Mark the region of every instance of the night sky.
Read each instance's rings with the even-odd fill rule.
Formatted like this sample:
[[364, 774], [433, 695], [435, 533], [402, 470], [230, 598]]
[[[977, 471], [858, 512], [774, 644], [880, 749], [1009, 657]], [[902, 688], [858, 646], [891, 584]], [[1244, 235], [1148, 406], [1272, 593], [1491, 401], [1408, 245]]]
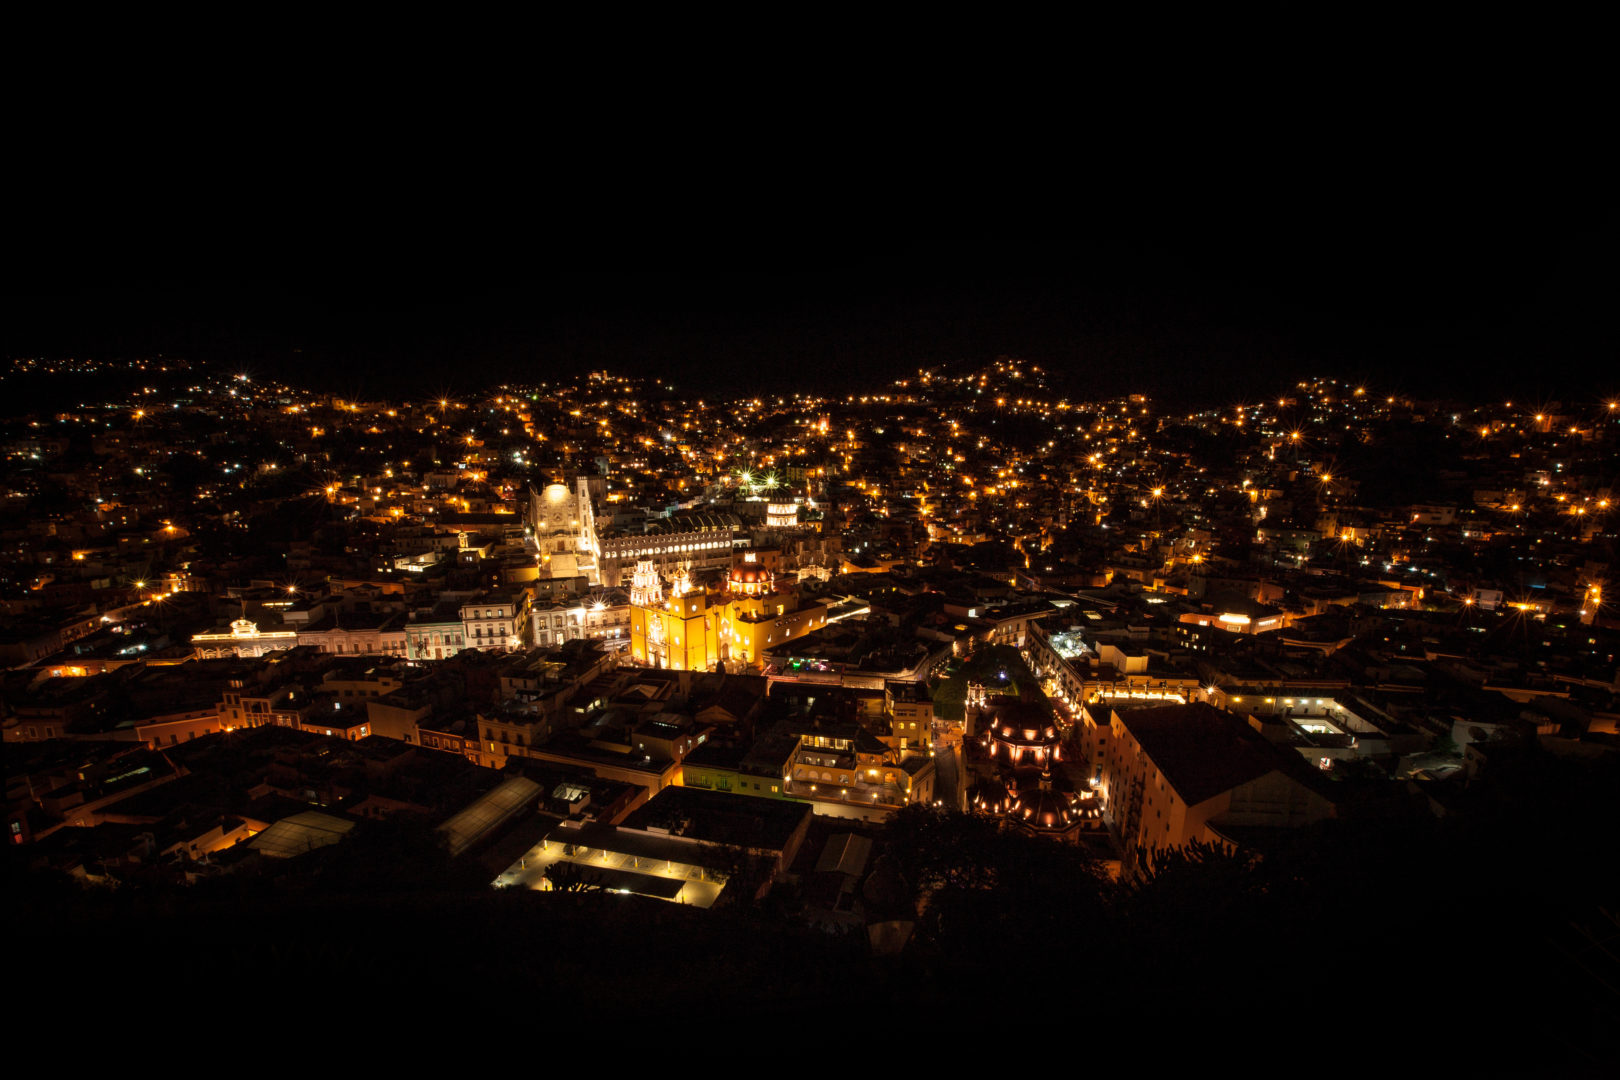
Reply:
[[459, 392], [505, 378], [538, 381], [591, 367], [662, 376], [697, 395], [862, 388], [938, 363], [978, 365], [1004, 353], [1067, 372], [1080, 393], [1146, 392], [1162, 399], [1220, 405], [1257, 397], [1308, 374], [1336, 375], [1411, 394], [1596, 400], [1616, 392], [1614, 216], [1605, 201], [1537, 189], [1458, 191], [1388, 187], [1371, 193], [1340, 184], [1316, 198], [1257, 189], [1193, 199], [1160, 192], [1123, 201], [1056, 204], [1049, 196], [944, 214], [778, 217], [766, 226], [692, 224], [651, 235], [623, 223], [600, 235], [577, 223], [547, 234], [532, 227], [492, 245], [445, 234], [332, 233], [308, 228], [278, 239], [278, 223], [212, 232], [193, 221], [169, 239], [150, 220], [127, 231], [77, 232], [60, 244], [47, 229], [26, 237], [40, 257], [7, 270], [3, 346], [6, 356], [134, 356], [162, 351], [359, 395]]

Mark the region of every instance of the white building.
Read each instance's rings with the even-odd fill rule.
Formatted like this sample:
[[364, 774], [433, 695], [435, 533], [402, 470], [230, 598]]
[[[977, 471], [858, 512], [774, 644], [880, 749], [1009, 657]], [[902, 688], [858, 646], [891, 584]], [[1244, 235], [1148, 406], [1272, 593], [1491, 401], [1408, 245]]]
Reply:
[[529, 593], [521, 589], [515, 595], [490, 593], [470, 599], [461, 605], [463, 629], [462, 647], [481, 649], [515, 649], [522, 646], [529, 614]]
[[553, 483], [540, 490], [530, 487], [526, 525], [537, 547], [542, 564], [552, 576], [569, 577], [582, 574], [594, 585], [600, 583], [598, 558], [599, 550], [594, 512], [587, 479], [579, 478], [573, 491], [561, 483]]

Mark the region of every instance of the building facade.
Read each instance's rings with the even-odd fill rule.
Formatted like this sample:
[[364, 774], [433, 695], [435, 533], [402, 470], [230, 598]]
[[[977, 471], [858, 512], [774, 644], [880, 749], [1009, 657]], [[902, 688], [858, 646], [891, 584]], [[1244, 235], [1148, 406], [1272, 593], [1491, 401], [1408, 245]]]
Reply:
[[745, 555], [734, 565], [723, 590], [715, 593], [692, 587], [685, 573], [677, 573], [666, 600], [660, 575], [652, 558], [639, 560], [631, 590], [630, 651], [635, 661], [655, 667], [695, 671], [761, 669], [765, 652], [775, 645], [800, 637], [826, 625], [827, 611], [825, 604], [800, 605], [796, 590], [778, 586], [775, 576]]
[[530, 605], [529, 594], [525, 589], [509, 593], [488, 593], [471, 599], [462, 604], [460, 609], [463, 631], [463, 647], [488, 650], [521, 648], [530, 629], [529, 624]]
[[525, 526], [537, 549], [540, 561], [555, 576], [585, 575], [593, 585], [601, 582], [597, 530], [588, 480], [582, 477], [577, 480], [573, 490], [563, 483], [553, 483], [541, 489], [530, 488]]
[[1156, 853], [1196, 842], [1237, 848], [1236, 830], [1297, 827], [1332, 815], [1332, 803], [1302, 777], [1309, 771], [1302, 759], [1291, 759], [1253, 732], [1241, 718], [1203, 703], [1148, 708], [1109, 711], [1110, 735], [1101, 765], [1098, 792], [1103, 801], [1105, 817], [1121, 848], [1123, 871], [1129, 876], [1147, 872]]
[[298, 644], [298, 633], [294, 631], [260, 631], [256, 623], [245, 618], [233, 620], [227, 633], [212, 632], [193, 635], [191, 641], [199, 659], [235, 657], [254, 658], [276, 650], [294, 647]]
[[611, 536], [601, 541], [601, 580], [604, 585], [624, 587], [632, 584], [638, 562], [649, 559], [662, 576], [669, 577], [682, 568], [699, 575], [706, 571], [728, 568], [732, 564], [734, 550], [746, 542], [739, 519], [733, 515], [716, 513], [680, 514], [660, 522], [643, 534]]
[[406, 626], [406, 655], [409, 660], [436, 660], [451, 658], [464, 647], [464, 624], [461, 619], [450, 621], [428, 621], [411, 623]]

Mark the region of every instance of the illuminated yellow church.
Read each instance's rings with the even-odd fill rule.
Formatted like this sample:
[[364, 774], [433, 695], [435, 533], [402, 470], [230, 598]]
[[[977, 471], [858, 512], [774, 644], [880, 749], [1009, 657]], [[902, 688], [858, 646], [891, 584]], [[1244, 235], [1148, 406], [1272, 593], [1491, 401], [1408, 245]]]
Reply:
[[685, 570], [675, 572], [667, 599], [659, 573], [650, 558], [638, 561], [631, 588], [631, 654], [637, 661], [654, 667], [691, 670], [762, 670], [765, 651], [825, 626], [827, 613], [826, 604], [799, 605], [796, 589], [778, 585], [775, 576], [749, 551], [733, 564], [723, 590], [713, 591], [693, 586]]

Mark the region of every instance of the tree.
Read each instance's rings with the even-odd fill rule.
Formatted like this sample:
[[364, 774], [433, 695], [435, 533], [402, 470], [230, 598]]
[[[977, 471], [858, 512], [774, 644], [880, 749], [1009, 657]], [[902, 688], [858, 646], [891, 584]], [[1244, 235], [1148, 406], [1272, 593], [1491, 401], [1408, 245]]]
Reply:
[[550, 885], [553, 891], [570, 892], [599, 891], [602, 887], [601, 876], [597, 870], [568, 860], [559, 859], [546, 869], [543, 875]]
[[1094, 857], [1085, 849], [1007, 829], [997, 817], [915, 805], [898, 811], [886, 826], [889, 853], [901, 877], [914, 892], [920, 934], [946, 952], [955, 951], [988, 963], [1011, 950], [1021, 956], [1033, 950], [1056, 957], [1094, 931], [1105, 918], [1112, 890]]

